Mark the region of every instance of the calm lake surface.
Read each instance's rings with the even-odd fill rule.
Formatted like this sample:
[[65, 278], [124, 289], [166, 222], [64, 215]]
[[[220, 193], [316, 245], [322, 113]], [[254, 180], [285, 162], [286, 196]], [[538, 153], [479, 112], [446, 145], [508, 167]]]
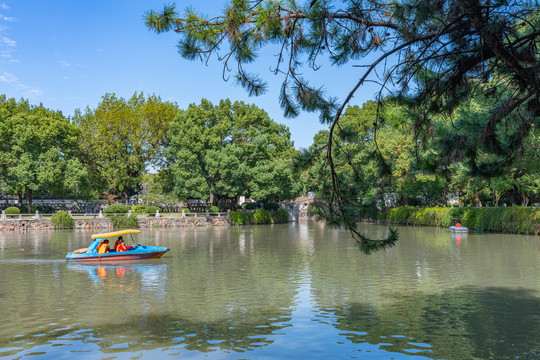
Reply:
[[[171, 247], [171, 251], [161, 259], [143, 262], [97, 265], [66, 263], [64, 256], [74, 249], [88, 246], [91, 232], [81, 231], [45, 231], [0, 233], [0, 357], [8, 359], [209, 359], [427, 359], [540, 359], [540, 237], [492, 234], [470, 234], [457, 238], [444, 229], [417, 227], [400, 227], [400, 240], [395, 248], [368, 256], [359, 253], [347, 231], [329, 229], [315, 221], [285, 225], [188, 229], [144, 229], [138, 238], [142, 244]], [[369, 235], [383, 237], [387, 231], [385, 225], [361, 224]]]

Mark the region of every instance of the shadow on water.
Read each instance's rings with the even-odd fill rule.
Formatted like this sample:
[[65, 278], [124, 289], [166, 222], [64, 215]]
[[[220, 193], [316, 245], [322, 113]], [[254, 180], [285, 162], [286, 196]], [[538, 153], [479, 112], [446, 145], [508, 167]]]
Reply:
[[[438, 359], [540, 359], [540, 299], [528, 290], [510, 290], [502, 288], [480, 288], [471, 286], [448, 290], [439, 294], [410, 293], [393, 296], [388, 304], [378, 308], [365, 304], [353, 303], [337, 308], [320, 310], [317, 321], [337, 330], [349, 355], [365, 348], [367, 344], [378, 346], [380, 350], [392, 353]], [[20, 346], [31, 349], [37, 346], [61, 342], [82, 343], [80, 351], [86, 351], [90, 345], [95, 345], [99, 351], [106, 354], [160, 349], [168, 351], [189, 350], [203, 353], [219, 351], [224, 353], [235, 352], [239, 353], [270, 346], [274, 343], [275, 336], [284, 333], [283, 328], [290, 327], [294, 333], [294, 316], [290, 309], [275, 309], [254, 313], [241, 308], [232, 310], [223, 319], [215, 321], [195, 321], [186, 319], [170, 313], [127, 316], [122, 323], [101, 326], [94, 328], [44, 329], [17, 339]], [[4, 344], [0, 347], [8, 347], [14, 344]], [[309, 350], [305, 348], [306, 354], [309, 358]]]
[[376, 309], [366, 304], [355, 303], [338, 309], [327, 310], [335, 319], [334, 326], [350, 341], [355, 344], [369, 343], [387, 351], [426, 357], [436, 359], [540, 359], [540, 299], [533, 292], [526, 290], [512, 290], [501, 288], [482, 288], [467, 286], [435, 294], [410, 293], [396, 295], [389, 304]]
[[[267, 346], [273, 343], [269, 336], [278, 334], [283, 329], [290, 326], [291, 315], [288, 311], [252, 314], [241, 310], [231, 311], [230, 317], [218, 321], [198, 322], [181, 318], [173, 314], [164, 313], [133, 316], [126, 316], [124, 323], [103, 326], [92, 329], [82, 327], [65, 329], [45, 329], [17, 338], [17, 345], [22, 348], [12, 351], [4, 352], [0, 351], [0, 355], [14, 355], [24, 348], [30, 350], [43, 345], [49, 345], [57, 343], [82, 343], [87, 344], [71, 351], [89, 351], [89, 344], [95, 344], [100, 352], [107, 354], [162, 349], [198, 351], [204, 353], [217, 351], [234, 352], [244, 352]], [[0, 342], [0, 348], [8, 348], [15, 345]]]

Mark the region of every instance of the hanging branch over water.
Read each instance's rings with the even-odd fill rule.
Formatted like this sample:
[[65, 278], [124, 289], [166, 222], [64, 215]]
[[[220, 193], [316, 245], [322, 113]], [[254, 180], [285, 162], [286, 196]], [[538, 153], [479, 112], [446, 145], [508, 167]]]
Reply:
[[[332, 192], [326, 196], [327, 204], [319, 214], [332, 224], [349, 228], [365, 252], [391, 246], [397, 241], [397, 232], [391, 229], [386, 240], [374, 241], [357, 231], [354, 209], [359, 206], [354, 184], [341, 180], [335, 168], [336, 134], [344, 110], [359, 89], [368, 81], [378, 83], [381, 87], [376, 99], [381, 102], [388, 96], [417, 114], [414, 120], [414, 138], [419, 140], [431, 133], [435, 118], [446, 118], [480, 91], [491, 105], [485, 110], [489, 115], [489, 121], [476, 124], [476, 128], [454, 142], [441, 141], [440, 162], [471, 161], [473, 171], [489, 175], [510, 164], [522, 147], [524, 138], [540, 120], [540, 18], [538, 5], [515, 0], [492, 2], [488, 0], [406, 0], [401, 2], [312, 0], [300, 5], [294, 0], [285, 1], [265, 0], [233, 0], [221, 15], [211, 18], [189, 9], [181, 17], [172, 5], [166, 5], [162, 12], [150, 11], [146, 13], [146, 26], [157, 33], [173, 31], [179, 35], [178, 51], [185, 59], [207, 61], [213, 56], [223, 63], [223, 78], [228, 80], [230, 72], [250, 95], [265, 94], [268, 84], [257, 74], [250, 73], [245, 69], [256, 60], [260, 49], [274, 45], [278, 50], [276, 66], [272, 70], [273, 74], [283, 76], [279, 102], [286, 117], [295, 117], [302, 111], [317, 112], [321, 123], [328, 124], [330, 129], [326, 150], [327, 159], [331, 174]], [[301, 69], [305, 64], [314, 71], [320, 70], [320, 57], [325, 56], [336, 66], [332, 71], [339, 72], [339, 66], [372, 58], [371, 54], [377, 59], [357, 66], [362, 70], [356, 86], [348, 92], [341, 105], [336, 97], [325, 93], [325, 88], [311, 85]], [[375, 152], [383, 168], [385, 162], [382, 154]], [[375, 136], [380, 119], [376, 117], [373, 124]], [[503, 125], [505, 129], [504, 137], [498, 134]], [[480, 153], [494, 155], [481, 158]], [[497, 157], [504, 153], [504, 161]]]

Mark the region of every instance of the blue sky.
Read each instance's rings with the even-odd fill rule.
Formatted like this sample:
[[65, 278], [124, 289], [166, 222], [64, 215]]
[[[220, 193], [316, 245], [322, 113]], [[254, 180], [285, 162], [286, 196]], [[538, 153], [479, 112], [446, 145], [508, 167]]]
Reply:
[[[147, 30], [142, 19], [146, 10], [163, 8], [164, 0], [102, 0], [86, 1], [0, 0], [0, 93], [11, 97], [28, 99], [31, 103], [62, 111], [65, 116], [72, 116], [75, 109], [95, 108], [105, 93], [113, 93], [128, 99], [135, 92], [154, 93], [164, 100], [176, 102], [182, 109], [205, 98], [216, 103], [223, 97], [253, 103], [267, 111], [274, 120], [289, 127], [296, 148], [307, 147], [312, 143], [313, 135], [326, 126], [319, 124], [317, 113], [305, 113], [294, 119], [285, 119], [279, 106], [278, 95], [282, 78], [271, 73], [269, 68], [275, 65], [278, 48], [266, 49], [248, 71], [259, 73], [269, 82], [269, 93], [259, 97], [249, 97], [244, 89], [222, 80], [222, 65], [214, 58], [206, 65], [199, 62], [185, 60], [178, 55], [176, 45], [178, 38], [174, 33], [156, 34]], [[313, 79], [312, 84], [326, 87], [328, 93], [341, 99], [345, 97], [361, 75], [361, 71], [350, 63], [337, 69], [322, 61], [323, 68], [315, 73], [307, 68], [303, 76]], [[216, 15], [225, 5], [224, 0], [176, 1], [178, 11], [188, 7]], [[360, 90], [351, 103], [360, 105], [374, 96], [374, 87]]]

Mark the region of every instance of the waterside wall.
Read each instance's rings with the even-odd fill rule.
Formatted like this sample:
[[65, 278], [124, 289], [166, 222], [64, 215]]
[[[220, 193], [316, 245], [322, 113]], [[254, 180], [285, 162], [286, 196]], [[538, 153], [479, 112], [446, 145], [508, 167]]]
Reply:
[[[229, 225], [227, 217], [207, 217], [163, 218], [138, 218], [139, 228], [166, 227], [189, 227], [212, 226], [225, 226]], [[37, 230], [52, 230], [54, 227], [49, 219], [14, 219], [12, 220], [4, 220], [0, 221], [0, 231], [14, 231]], [[108, 231], [113, 229], [111, 220], [107, 218], [98, 218], [94, 219], [74, 219], [76, 229], [96, 229]]]

